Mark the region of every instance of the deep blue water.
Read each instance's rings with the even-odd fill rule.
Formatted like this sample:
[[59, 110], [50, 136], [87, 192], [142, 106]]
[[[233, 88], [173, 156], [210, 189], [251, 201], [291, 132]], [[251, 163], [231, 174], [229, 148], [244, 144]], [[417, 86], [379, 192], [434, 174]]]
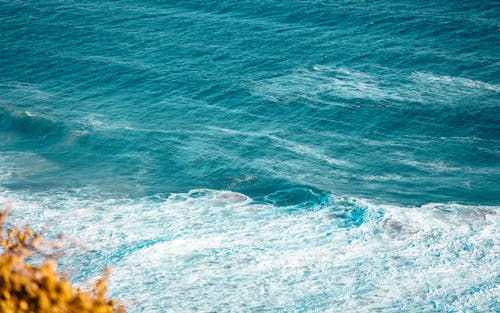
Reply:
[[499, 311], [500, 253], [500, 73], [500, 3], [493, 1], [310, 1], [0, 1], [0, 201], [13, 198], [18, 220], [43, 227], [50, 233], [66, 232], [87, 249], [71, 248], [60, 266], [77, 269], [73, 279], [79, 284], [98, 275], [106, 265], [113, 268], [112, 294], [131, 301], [130, 312], [245, 311], [295, 312], [358, 311]]

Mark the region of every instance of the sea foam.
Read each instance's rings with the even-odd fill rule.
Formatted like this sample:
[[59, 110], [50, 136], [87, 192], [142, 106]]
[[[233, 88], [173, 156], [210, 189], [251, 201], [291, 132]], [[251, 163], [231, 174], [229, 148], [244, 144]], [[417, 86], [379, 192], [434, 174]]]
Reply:
[[[69, 193], [23, 195], [2, 191], [2, 202], [14, 197], [14, 216], [38, 227], [44, 226], [50, 237], [61, 231], [72, 240], [61, 266], [81, 270], [75, 279], [81, 283], [97, 275], [106, 265], [113, 268], [111, 287], [113, 295], [132, 301], [131, 312], [201, 311], [229, 311], [271, 309], [276, 311], [299, 312], [306, 310], [332, 311], [382, 310], [390, 312], [443, 310], [448, 311], [493, 310], [497, 307], [499, 247], [499, 208], [490, 206], [468, 206], [451, 203], [438, 203], [415, 207], [403, 207], [375, 204], [359, 199], [317, 194], [305, 202], [288, 205], [274, 205], [268, 201], [279, 194], [272, 195], [264, 202], [254, 200], [242, 194], [223, 190], [195, 190], [185, 193], [136, 199], [124, 199], [101, 196], [93, 190], [77, 190]], [[297, 190], [282, 190], [278, 197], [293, 197]]]

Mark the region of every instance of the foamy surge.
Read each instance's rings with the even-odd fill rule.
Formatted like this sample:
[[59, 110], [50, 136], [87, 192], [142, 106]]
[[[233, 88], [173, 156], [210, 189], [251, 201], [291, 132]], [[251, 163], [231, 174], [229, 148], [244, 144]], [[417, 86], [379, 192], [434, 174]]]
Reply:
[[[316, 195], [310, 201], [290, 206], [277, 206], [270, 203], [258, 203], [242, 194], [229, 191], [193, 190], [187, 193], [140, 199], [116, 199], [98, 194], [91, 190], [77, 190], [70, 192], [24, 195], [4, 191], [0, 195], [1, 202], [13, 196], [16, 209], [14, 215], [23, 222], [44, 227], [47, 235], [65, 232], [71, 244], [61, 265], [65, 269], [73, 268], [73, 277], [80, 284], [97, 275], [106, 265], [113, 268], [111, 288], [113, 295], [133, 302], [129, 312], [252, 311], [264, 310], [290, 312], [319, 311], [323, 312], [352, 311], [493, 311], [499, 307], [498, 286], [500, 251], [498, 230], [500, 221], [498, 207], [466, 206], [455, 204], [432, 204], [411, 208], [375, 205], [358, 199]], [[295, 191], [282, 191], [281, 197], [292, 196]]]

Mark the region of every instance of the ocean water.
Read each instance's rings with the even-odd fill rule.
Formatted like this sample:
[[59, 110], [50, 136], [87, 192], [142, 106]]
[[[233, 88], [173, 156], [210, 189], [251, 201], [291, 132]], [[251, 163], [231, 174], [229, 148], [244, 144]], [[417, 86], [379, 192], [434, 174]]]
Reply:
[[500, 310], [500, 26], [500, 4], [495, 1], [295, 1], [0, 1], [0, 204], [13, 199], [15, 221], [32, 225], [51, 239], [64, 232], [68, 242], [59, 266], [81, 287], [100, 275], [105, 267], [112, 267], [110, 294], [130, 302], [129, 312], [494, 312]]

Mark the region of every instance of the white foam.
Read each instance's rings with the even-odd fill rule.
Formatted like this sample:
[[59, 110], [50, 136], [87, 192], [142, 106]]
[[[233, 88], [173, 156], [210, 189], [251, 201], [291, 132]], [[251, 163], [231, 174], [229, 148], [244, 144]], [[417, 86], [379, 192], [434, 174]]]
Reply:
[[416, 72], [412, 74], [412, 79], [418, 83], [428, 83], [440, 86], [451, 88], [459, 89], [466, 92], [463, 88], [476, 89], [482, 89], [496, 92], [500, 92], [500, 85], [486, 83], [478, 80], [474, 80], [466, 78], [443, 75], [436, 75], [431, 73], [423, 72]]
[[34, 175], [47, 171], [57, 169], [57, 166], [52, 162], [34, 153], [26, 152], [0, 152], [0, 183], [9, 181], [11, 179], [17, 179]]
[[347, 68], [315, 65], [312, 69], [296, 69], [287, 74], [259, 82], [255, 86], [254, 92], [258, 95], [280, 104], [287, 104], [299, 100], [304, 100], [309, 105], [317, 105], [314, 103], [326, 103], [327, 105], [342, 106], [347, 105], [341, 101], [332, 101], [327, 98], [336, 97], [347, 99], [368, 99], [378, 101], [384, 100], [409, 101], [426, 104], [456, 105], [465, 97], [474, 97], [490, 92], [500, 92], [500, 86], [466, 78], [441, 75], [423, 72], [415, 72], [408, 76], [408, 82], [393, 82], [389, 76], [366, 73]]
[[[379, 78], [369, 74], [345, 68], [336, 68], [325, 66], [315, 66], [313, 71], [306, 69], [298, 69], [289, 74], [264, 81], [257, 84], [255, 90], [256, 94], [269, 98], [271, 100], [282, 102], [290, 102], [299, 99], [321, 100], [325, 95], [335, 96], [348, 99], [365, 99], [380, 100], [385, 99], [404, 100], [401, 96], [393, 92], [393, 89], [382, 87], [378, 84]], [[328, 101], [328, 104], [337, 105], [341, 104]]]
[[[113, 268], [111, 287], [113, 294], [132, 301], [131, 312], [206, 311], [272, 310], [297, 311], [305, 310], [330, 311], [382, 310], [387, 311], [443, 310], [450, 311], [489, 309], [495, 307], [499, 257], [499, 207], [470, 206], [448, 203], [409, 208], [386, 205], [375, 205], [365, 200], [331, 196], [318, 202], [317, 207], [278, 207], [270, 204], [256, 203], [243, 194], [228, 191], [196, 190], [162, 199], [155, 197], [135, 200], [117, 199], [85, 189], [68, 192], [28, 195], [0, 193], [1, 202], [13, 196], [16, 209], [14, 214], [24, 222], [37, 225], [49, 225], [46, 231], [68, 233], [87, 249], [83, 251], [71, 250], [66, 265], [90, 269], [90, 275], [99, 274], [94, 270], [108, 265]], [[90, 258], [92, 262], [86, 265], [81, 262]]]

